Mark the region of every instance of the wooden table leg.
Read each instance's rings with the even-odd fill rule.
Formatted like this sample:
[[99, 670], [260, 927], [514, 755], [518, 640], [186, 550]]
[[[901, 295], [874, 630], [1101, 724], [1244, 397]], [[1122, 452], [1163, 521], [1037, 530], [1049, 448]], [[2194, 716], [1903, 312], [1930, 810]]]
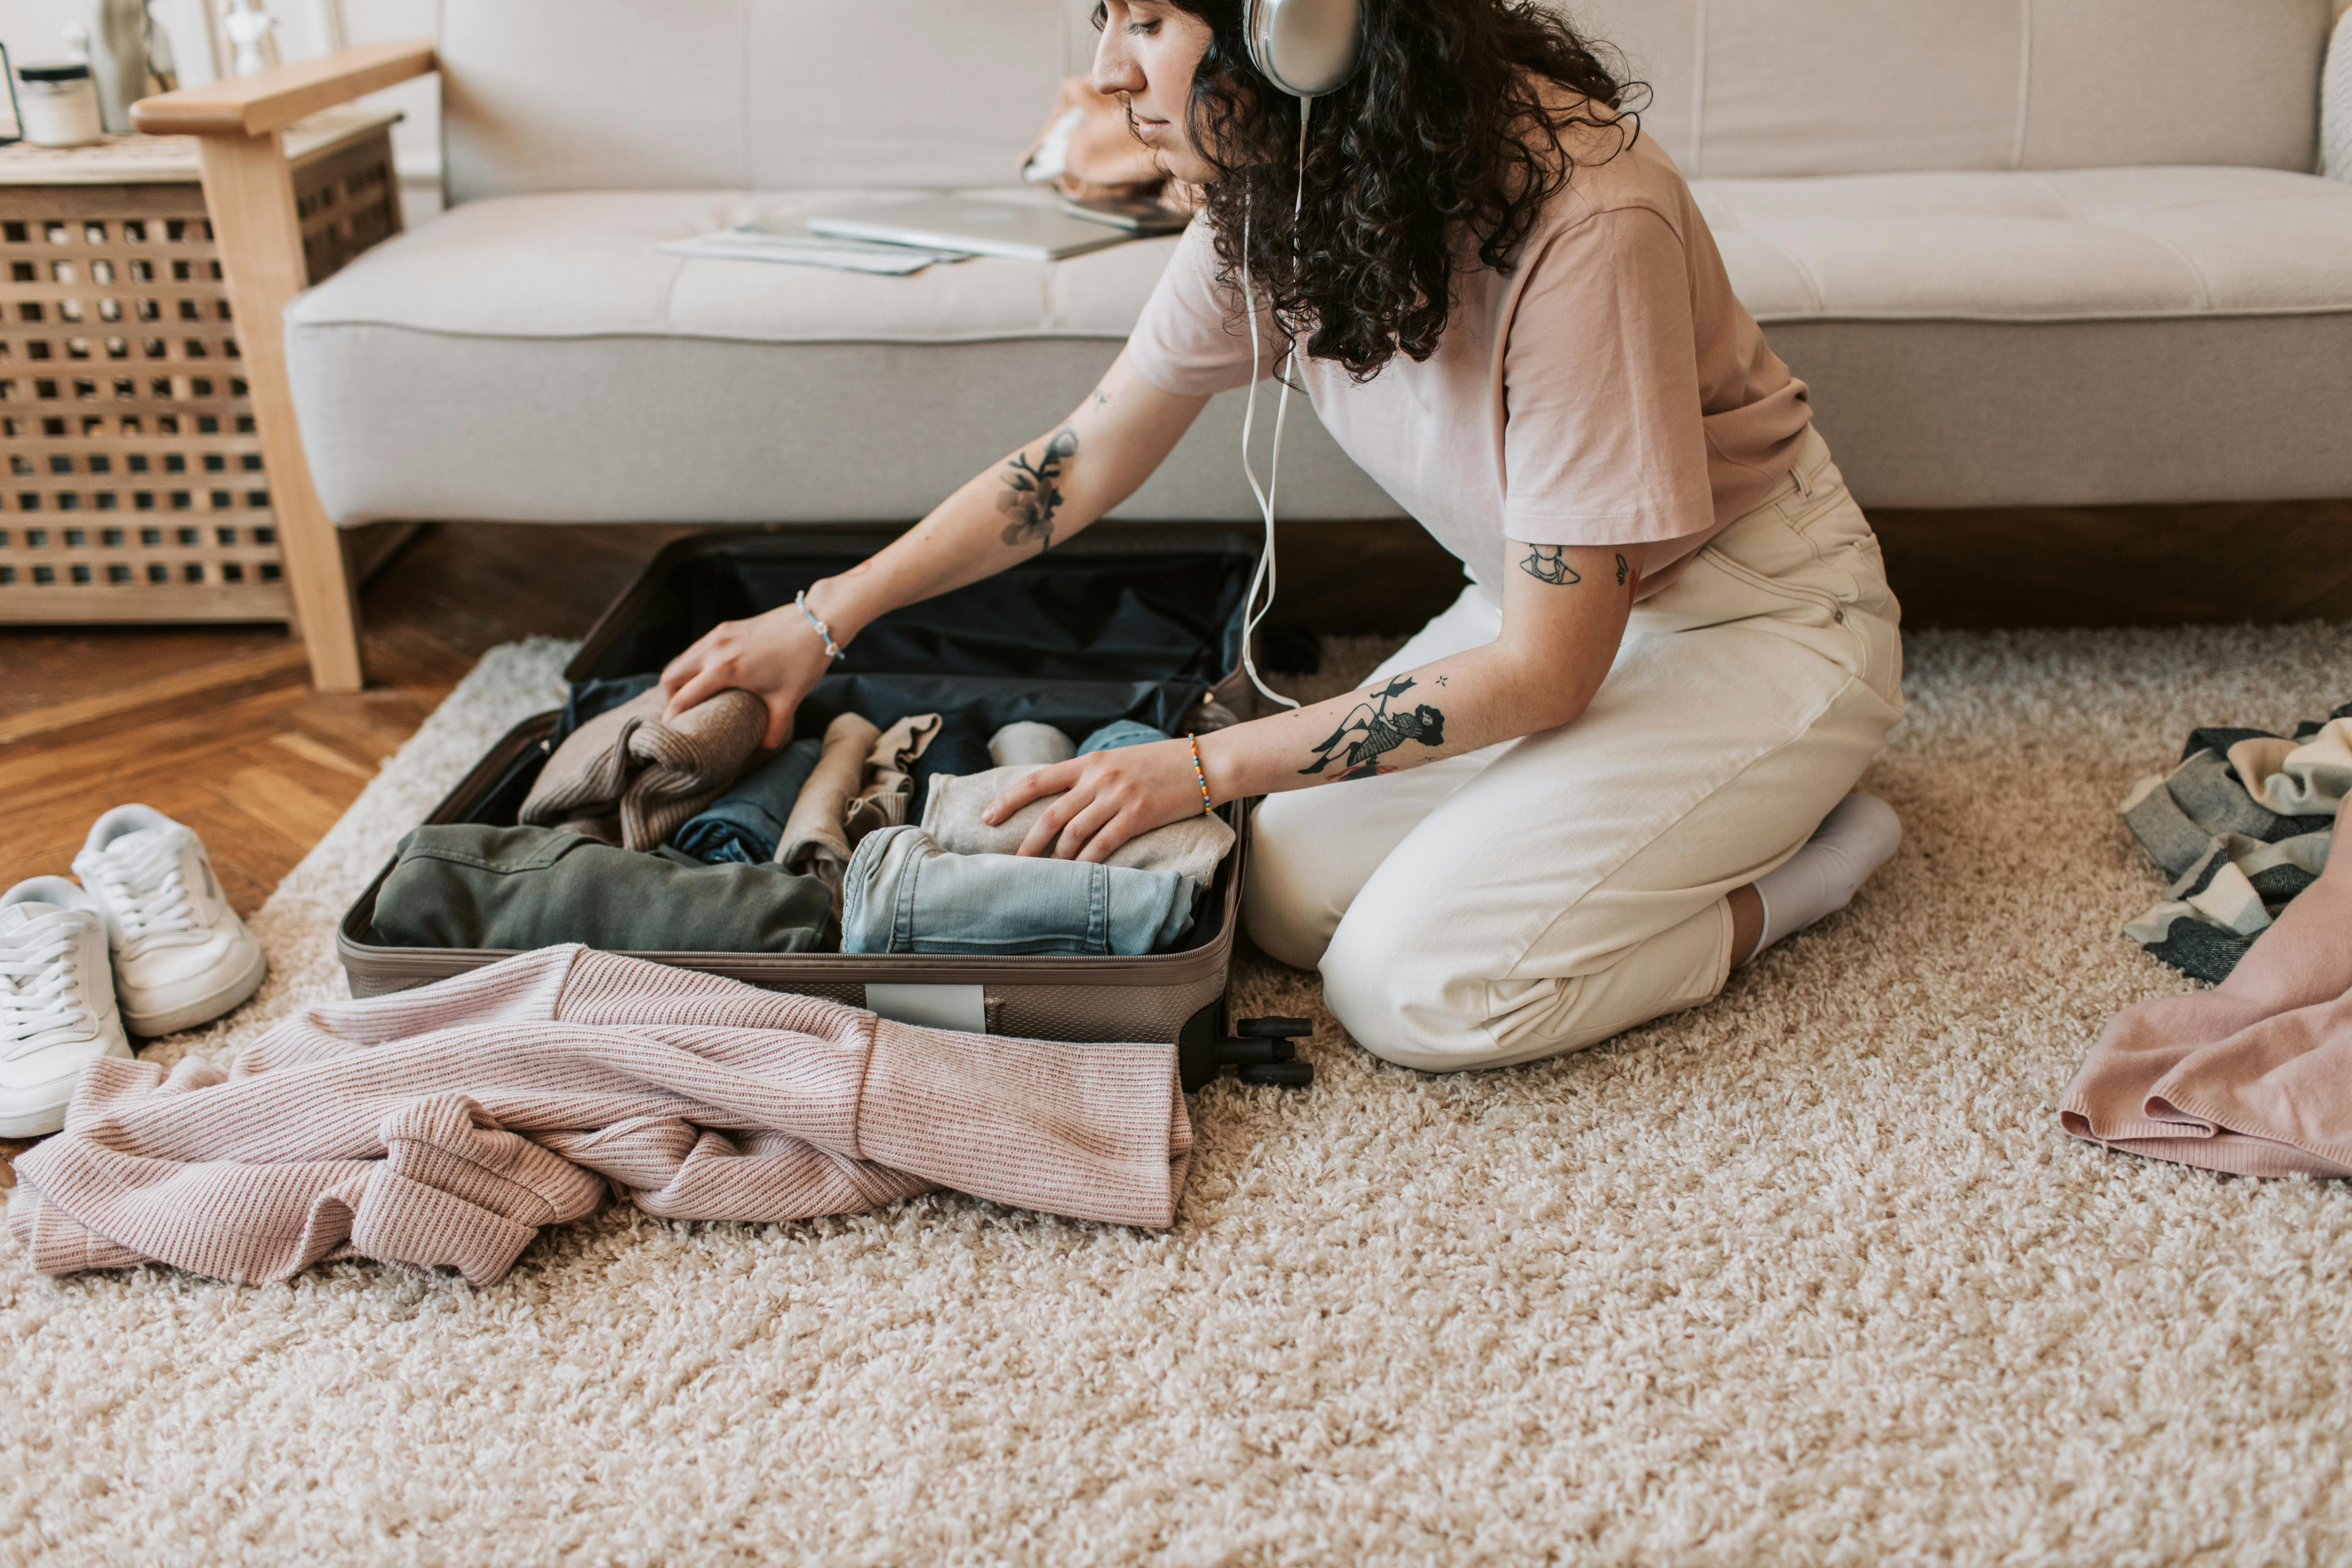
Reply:
[[317, 497], [301, 443], [285, 353], [283, 312], [289, 300], [309, 284], [290, 167], [283, 153], [280, 132], [255, 135], [216, 134], [199, 137], [203, 183], [226, 282], [273, 501], [291, 598], [318, 690], [357, 691], [363, 685], [356, 599], [336, 531]]

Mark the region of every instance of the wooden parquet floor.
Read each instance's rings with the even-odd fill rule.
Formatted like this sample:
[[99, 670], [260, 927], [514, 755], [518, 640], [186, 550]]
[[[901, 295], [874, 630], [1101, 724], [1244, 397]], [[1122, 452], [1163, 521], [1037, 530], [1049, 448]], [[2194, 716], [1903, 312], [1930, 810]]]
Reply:
[[369, 689], [334, 697], [311, 691], [300, 645], [280, 627], [0, 629], [0, 889], [34, 874], [65, 874], [92, 820], [110, 805], [139, 800], [194, 827], [204, 838], [234, 905], [249, 914], [352, 802], [383, 759], [398, 749], [488, 646], [530, 634], [579, 636], [676, 528], [500, 526], [427, 530], [382, 569], [362, 594]]
[[[488, 647], [526, 635], [579, 636], [677, 528], [479, 526], [426, 530], [382, 568], [362, 595], [370, 689], [335, 697], [311, 691], [300, 644], [280, 627], [0, 628], [0, 890], [36, 874], [67, 874], [92, 821], [111, 805], [142, 801], [198, 831], [234, 907], [249, 915], [351, 805], [383, 760], [399, 748]], [[0, 1188], [14, 1184], [9, 1161], [27, 1144], [0, 1141]]]

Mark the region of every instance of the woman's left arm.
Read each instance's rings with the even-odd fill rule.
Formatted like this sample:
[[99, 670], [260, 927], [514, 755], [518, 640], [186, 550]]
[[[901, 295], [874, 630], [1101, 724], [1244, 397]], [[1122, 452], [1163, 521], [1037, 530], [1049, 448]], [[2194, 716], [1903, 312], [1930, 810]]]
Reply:
[[[1610, 668], [1624, 631], [1643, 561], [1641, 546], [1552, 546], [1513, 543], [1501, 635], [1490, 644], [1444, 658], [1364, 689], [1201, 736], [1200, 757], [1213, 803], [1391, 773], [1569, 723], [1584, 711]], [[1099, 862], [1136, 835], [1201, 812], [1202, 801], [1188, 742], [1179, 740], [1097, 752], [1039, 769], [992, 802], [986, 817], [995, 823], [1038, 797], [1059, 794], [1024, 841], [1020, 853]]]

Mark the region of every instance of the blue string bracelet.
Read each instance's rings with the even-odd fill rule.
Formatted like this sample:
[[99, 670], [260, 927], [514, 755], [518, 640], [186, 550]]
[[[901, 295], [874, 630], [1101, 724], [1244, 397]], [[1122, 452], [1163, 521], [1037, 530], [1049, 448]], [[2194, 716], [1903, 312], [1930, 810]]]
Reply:
[[845, 657], [845, 650], [836, 644], [825, 622], [815, 615], [806, 603], [806, 590], [796, 593], [795, 604], [811, 626], [818, 632], [829, 659], [837, 661]]

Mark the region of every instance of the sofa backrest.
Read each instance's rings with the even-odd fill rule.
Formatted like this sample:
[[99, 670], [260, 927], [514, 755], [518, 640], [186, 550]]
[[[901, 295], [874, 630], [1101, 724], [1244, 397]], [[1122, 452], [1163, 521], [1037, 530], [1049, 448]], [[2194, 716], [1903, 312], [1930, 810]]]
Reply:
[[1568, 10], [1591, 33], [1617, 46], [1655, 94], [1644, 123], [1692, 176], [1773, 176], [1957, 169], [2055, 168], [2161, 164], [2240, 164], [2309, 172], [2315, 155], [2319, 80], [2332, 15], [2331, 0], [1568, 0]]
[[1094, 47], [1090, 0], [439, 0], [438, 47], [442, 75], [445, 188], [450, 202], [559, 189], [948, 187], [1017, 184], [1019, 158], [1050, 108], [1059, 78], [1088, 68]]
[[[1725, 176], [2164, 163], [2231, 163], [2310, 170], [2331, 0], [1563, 0], [1589, 31], [1618, 46], [1655, 94], [1644, 123], [1692, 175]], [[1008, 183], [1062, 76], [1087, 68], [1095, 41], [1085, 0], [440, 0], [446, 185], [450, 201], [567, 188], [967, 187]]]

